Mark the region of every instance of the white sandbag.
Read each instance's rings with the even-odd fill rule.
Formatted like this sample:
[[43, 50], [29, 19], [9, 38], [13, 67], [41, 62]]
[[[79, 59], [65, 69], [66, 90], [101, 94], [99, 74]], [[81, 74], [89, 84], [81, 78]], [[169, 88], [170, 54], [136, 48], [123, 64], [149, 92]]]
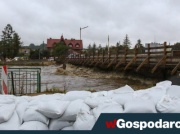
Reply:
[[113, 92], [116, 94], [126, 93], [130, 93], [135, 91], [129, 86], [127, 85], [124, 86], [114, 90]]
[[84, 101], [79, 99], [79, 100], [72, 101], [67, 108], [64, 113], [61, 117], [61, 120], [70, 121], [75, 121], [76, 119], [77, 114], [81, 111], [79, 110], [81, 110], [85, 111], [90, 112], [90, 108], [86, 103], [85, 105]]
[[0, 104], [10, 104], [15, 102], [16, 98], [15, 96], [11, 95], [0, 95]]
[[112, 103], [106, 103], [102, 104], [97, 107], [93, 109], [93, 113], [96, 119], [97, 120], [101, 113], [123, 113], [123, 109], [121, 105], [115, 102], [110, 102]]
[[150, 100], [134, 99], [130, 101], [128, 101], [128, 102], [124, 104], [124, 113], [157, 113], [154, 102], [151, 100]]
[[50, 100], [46, 102], [40, 102], [37, 110], [38, 111], [44, 115], [49, 118], [59, 118], [64, 112], [68, 106], [69, 105], [69, 101], [52, 100], [51, 100]]
[[118, 103], [123, 106], [126, 102], [131, 101], [133, 98], [133, 91], [132, 93], [128, 93], [116, 94], [112, 97], [112, 100]]
[[24, 102], [30, 102], [32, 100], [30, 96], [17, 96], [16, 99], [16, 104], [18, 104]]
[[67, 92], [62, 99], [62, 100], [67, 101], [73, 101], [78, 99], [82, 99], [83, 100], [90, 96], [91, 96], [91, 92], [87, 91], [69, 91], [71, 92]]
[[161, 81], [163, 82], [156, 83], [156, 87], [159, 87], [165, 90], [167, 90], [172, 84], [172, 82], [167, 80], [165, 81]]
[[152, 101], [156, 104], [159, 100], [160, 101], [161, 98], [166, 94], [166, 90], [161, 87], [160, 87], [154, 86], [156, 87], [152, 87], [147, 89], [135, 91], [133, 95], [133, 98], [137, 99], [148, 100], [154, 100]]
[[29, 122], [24, 122], [19, 128], [19, 130], [48, 130], [48, 129], [47, 125], [41, 122], [37, 121], [27, 121]]
[[15, 109], [15, 103], [10, 103], [12, 104], [0, 104], [0, 123], [1, 123], [5, 122], [9, 120], [13, 114]]
[[91, 96], [92, 98], [99, 97], [107, 96], [107, 91], [98, 91], [100, 92], [95, 92], [91, 93]]
[[158, 112], [163, 113], [180, 113], [180, 98], [174, 98], [167, 96], [163, 96], [165, 97], [161, 97], [163, 98], [157, 103], [156, 108]]
[[102, 103], [106, 103], [107, 101], [107, 103], [112, 101], [109, 97], [105, 97], [101, 96], [99, 97], [89, 97], [84, 100], [84, 104], [85, 103], [91, 108], [95, 108], [96, 107]]
[[107, 92], [107, 96], [109, 97], [113, 97], [115, 95], [114, 90], [110, 90], [108, 91]]
[[16, 111], [18, 115], [19, 119], [22, 125], [23, 121], [23, 117], [28, 105], [28, 102], [26, 101], [22, 102], [21, 103], [19, 102], [16, 106]]
[[96, 121], [94, 116], [89, 114], [87, 111], [83, 111], [81, 110], [78, 114], [76, 120], [74, 124], [73, 123], [74, 130], [91, 130], [93, 127]]
[[49, 119], [45, 116], [36, 110], [39, 108], [35, 106], [34, 107], [32, 106], [30, 107], [28, 107], [25, 112], [23, 116], [23, 120], [24, 122], [33, 121], [38, 121], [44, 123], [48, 125], [49, 123]]
[[70, 127], [66, 127], [61, 130], [74, 130], [74, 127], [72, 126], [68, 126]]
[[12, 117], [6, 122], [0, 124], [0, 130], [18, 130], [21, 125], [21, 123], [20, 122], [17, 114], [16, 111], [14, 111]]
[[179, 97], [180, 99], [180, 86], [174, 85], [170, 86], [167, 90], [167, 95], [169, 95], [171, 97]]
[[58, 120], [60, 119], [51, 119], [51, 120], [49, 124], [49, 130], [60, 130], [66, 127], [72, 126], [73, 124], [73, 122]]

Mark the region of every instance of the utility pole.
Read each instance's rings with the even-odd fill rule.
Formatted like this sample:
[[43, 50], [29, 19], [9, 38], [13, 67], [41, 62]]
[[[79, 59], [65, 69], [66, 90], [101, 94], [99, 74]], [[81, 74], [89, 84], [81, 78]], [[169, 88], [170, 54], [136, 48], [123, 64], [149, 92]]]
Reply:
[[81, 39], [81, 30], [89, 27], [88, 26], [81, 28], [80, 26], [80, 41]]
[[108, 36], [108, 56], [109, 54], [109, 34]]

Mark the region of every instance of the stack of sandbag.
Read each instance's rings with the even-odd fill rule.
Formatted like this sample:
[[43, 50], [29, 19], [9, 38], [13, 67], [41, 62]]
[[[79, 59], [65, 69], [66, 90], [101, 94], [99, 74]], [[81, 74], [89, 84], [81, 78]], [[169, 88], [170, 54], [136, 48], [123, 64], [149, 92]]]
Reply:
[[98, 119], [101, 113], [165, 113], [180, 113], [180, 86], [172, 85], [171, 81], [164, 81], [156, 84], [156, 86], [146, 89], [135, 91], [129, 86], [127, 85], [117, 89], [108, 91], [103, 91], [92, 93], [88, 91], [71, 91], [65, 94], [39, 95], [40, 96], [29, 97], [27, 96], [17, 97], [9, 95], [0, 95], [0, 130], [91, 130]]
[[20, 125], [21, 125], [21, 124], [16, 111], [15, 109], [16, 105], [15, 100], [16, 98], [14, 96], [8, 95], [0, 95], [0, 130], [18, 130]]

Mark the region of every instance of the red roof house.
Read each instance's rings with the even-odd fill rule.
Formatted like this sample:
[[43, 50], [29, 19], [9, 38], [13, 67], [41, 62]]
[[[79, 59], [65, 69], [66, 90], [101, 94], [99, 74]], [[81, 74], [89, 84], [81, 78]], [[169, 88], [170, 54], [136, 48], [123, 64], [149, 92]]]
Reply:
[[64, 38], [62, 35], [60, 39], [51, 39], [53, 38], [47, 39], [47, 48], [48, 50], [52, 50], [53, 47], [55, 43], [62, 42], [62, 41], [68, 46], [71, 48], [73, 49], [71, 50], [79, 51], [83, 49], [83, 45], [82, 40], [70, 39], [64, 39]]

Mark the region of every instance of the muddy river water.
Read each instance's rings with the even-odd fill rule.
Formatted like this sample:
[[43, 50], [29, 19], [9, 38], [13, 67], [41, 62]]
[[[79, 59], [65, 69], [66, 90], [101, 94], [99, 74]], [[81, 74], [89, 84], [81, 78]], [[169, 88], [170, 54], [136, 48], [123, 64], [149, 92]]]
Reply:
[[[38, 66], [36, 67], [41, 69], [41, 91], [45, 91], [49, 90], [56, 91], [61, 90], [59, 91], [67, 90], [65, 91], [82, 90], [100, 91], [103, 90], [110, 90], [118, 88], [126, 85], [126, 84], [130, 86], [134, 89], [144, 89], [149, 87], [153, 85], [150, 83], [148, 85], [146, 80], [132, 79], [121, 77], [116, 73], [104, 73], [97, 71], [93, 71], [93, 69], [89, 68], [82, 68], [70, 65], [69, 64], [67, 68], [65, 71], [58, 66], [56, 65], [53, 65], [49, 66]], [[35, 67], [25, 66], [24, 66], [24, 68], [37, 68]], [[20, 67], [17, 68], [22, 68], [22, 66]]]
[[[137, 89], [142, 88], [146, 88], [152, 84], [150, 82], [149, 85], [146, 83], [142, 83], [142, 81], [140, 80], [129, 79], [117, 77], [112, 77], [116, 75], [114, 74], [110, 74], [112, 75], [111, 77], [107, 77], [108, 74], [102, 75], [102, 74], [97, 76], [102, 76], [100, 77], [87, 77], [90, 76], [96, 76], [97, 74], [90, 70], [90, 71], [91, 72], [87, 73], [89, 70], [83, 69], [81, 67], [79, 71], [76, 67], [76, 69], [66, 69], [69, 70], [69, 73], [65, 75], [63, 74], [57, 74], [57, 68], [58, 70], [59, 66], [43, 66], [45, 67], [41, 67], [41, 80], [42, 84], [41, 87], [42, 91], [45, 91], [47, 89], [60, 89], [68, 91], [73, 90], [94, 90], [98, 91], [103, 90], [110, 90], [118, 88], [127, 84], [131, 86], [132, 88]], [[86, 76], [80, 75], [81, 72], [85, 71]], [[74, 73], [72, 76], [72, 72], [76, 72], [74, 76]]]

